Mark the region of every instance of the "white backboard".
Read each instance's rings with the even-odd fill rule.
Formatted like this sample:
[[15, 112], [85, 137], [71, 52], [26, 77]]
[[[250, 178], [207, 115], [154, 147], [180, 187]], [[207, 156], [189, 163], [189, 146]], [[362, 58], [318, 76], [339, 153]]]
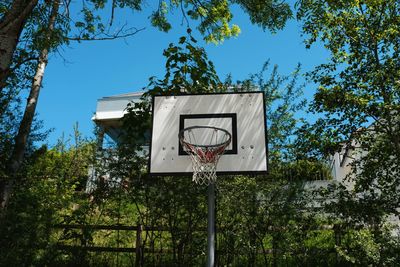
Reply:
[[165, 175], [192, 174], [192, 166], [190, 158], [185, 152], [179, 142], [178, 135], [179, 131], [190, 126], [212, 126], [225, 129], [231, 133], [232, 141], [220, 159], [217, 168], [217, 174], [243, 174], [248, 173], [261, 174], [267, 172], [267, 151], [265, 106], [262, 92], [246, 92], [244, 93], [231, 93], [171, 96], [154, 96], [153, 101], [153, 122], [149, 169], [150, 175]]

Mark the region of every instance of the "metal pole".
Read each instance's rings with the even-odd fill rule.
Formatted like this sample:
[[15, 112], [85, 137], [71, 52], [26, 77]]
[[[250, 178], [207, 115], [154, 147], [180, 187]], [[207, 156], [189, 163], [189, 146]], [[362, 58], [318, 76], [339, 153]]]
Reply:
[[207, 267], [214, 267], [215, 265], [215, 184], [211, 182], [208, 186], [208, 223], [207, 252]]

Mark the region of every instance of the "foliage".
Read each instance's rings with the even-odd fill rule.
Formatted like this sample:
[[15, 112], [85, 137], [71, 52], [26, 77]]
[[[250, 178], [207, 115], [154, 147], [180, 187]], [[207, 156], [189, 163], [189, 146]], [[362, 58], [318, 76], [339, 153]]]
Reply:
[[[17, 123], [20, 117], [19, 110], [20, 103], [14, 99], [8, 99], [10, 102], [4, 107], [3, 114], [0, 114], [0, 184], [4, 182], [8, 179], [7, 166], [13, 148], [14, 142], [14, 137], [18, 129], [18, 125]], [[37, 147], [37, 142], [43, 142], [47, 137], [51, 130], [44, 130], [42, 121], [35, 119], [33, 122], [31, 133], [27, 141], [27, 145], [25, 153], [25, 159], [21, 167], [21, 172], [24, 173], [29, 165], [30, 164], [29, 159], [35, 152], [38, 148]]]
[[[166, 226], [169, 237], [160, 246], [166, 246], [172, 249], [172, 259], [168, 259], [172, 264], [177, 265], [181, 264], [186, 265], [200, 264], [205, 259], [201, 256], [205, 254], [206, 242], [206, 235], [198, 229], [204, 229], [206, 226], [206, 199], [205, 188], [195, 186], [188, 177], [176, 178], [178, 177], [163, 177], [165, 178], [150, 179], [150, 181], [145, 181], [141, 190], [141, 202], [145, 207], [139, 218], [141, 223], [145, 225], [158, 226]], [[147, 242], [144, 239], [143, 245], [150, 245], [150, 249], [155, 249], [154, 244], [160, 237], [154, 232]]]
[[111, 174], [117, 177], [124, 177], [131, 182], [141, 181], [143, 172], [147, 165], [147, 152], [144, 146], [149, 144], [151, 124], [151, 105], [147, 98], [140, 102], [127, 104], [127, 115], [122, 120], [122, 127], [123, 131], [120, 137], [121, 141], [118, 145], [117, 155], [114, 156], [111, 150], [109, 157], [100, 157], [110, 162], [110, 168]]
[[171, 95], [185, 93], [196, 93], [219, 92], [224, 91], [225, 89], [216, 73], [213, 63], [208, 58], [205, 49], [194, 45], [198, 42], [191, 36], [191, 30], [188, 28], [188, 37], [180, 37], [178, 45], [170, 44], [168, 48], [164, 50], [163, 54], [166, 58], [166, 72], [163, 79], [156, 79], [156, 77], [151, 77], [149, 80], [149, 84], [146, 89], [148, 90], [145, 96], [162, 95]]
[[[337, 3], [322, 1], [301, 1], [298, 16], [304, 23], [303, 32], [309, 36], [306, 43], [311, 44], [318, 39], [322, 41], [331, 53], [330, 62], [321, 65], [310, 73], [310, 78], [319, 85], [313, 105], [313, 110], [317, 112], [323, 112], [328, 115], [317, 123], [318, 129], [324, 127], [328, 129], [335, 143], [352, 138], [356, 138], [366, 131], [365, 125], [375, 121], [374, 131], [378, 134], [388, 134], [392, 143], [398, 148], [398, 140], [396, 140], [396, 133], [398, 129], [395, 125], [396, 115], [399, 111], [399, 97], [398, 72], [395, 66], [399, 60], [399, 35], [394, 34], [398, 29], [398, 19], [399, 5], [397, 1], [372, 1], [365, 3], [357, 1], [349, 1]], [[387, 121], [387, 127], [382, 127], [383, 121]]]
[[2, 238], [0, 253], [0, 265], [4, 266], [19, 265], [43, 265], [57, 255], [53, 249], [57, 238], [51, 230], [54, 225], [61, 222], [65, 216], [73, 212], [73, 206], [77, 190], [82, 190], [87, 178], [87, 167], [92, 158], [92, 145], [83, 140], [77, 134], [74, 147], [68, 148], [61, 142], [49, 151], [45, 146], [33, 152], [29, 158], [25, 173], [19, 182], [9, 207], [2, 218], [0, 230]]
[[207, 42], [211, 42], [218, 43], [223, 41], [224, 39], [237, 36], [240, 32], [239, 26], [234, 24], [230, 25], [233, 15], [231, 9], [234, 4], [238, 4], [249, 16], [253, 24], [257, 24], [264, 29], [275, 31], [281, 29], [285, 26], [287, 20], [291, 18], [292, 14], [290, 7], [287, 3], [273, 0], [263, 1], [262, 3], [245, 0], [201, 1], [177, 0], [168, 2], [163, 0], [159, 2], [158, 9], [152, 13], [151, 20], [152, 24], [162, 30], [167, 31], [172, 27], [168, 20], [168, 16], [171, 11], [175, 9], [181, 9], [183, 17], [186, 21], [188, 27], [190, 27], [190, 22], [199, 21], [197, 28]]
[[[237, 36], [240, 32], [239, 26], [234, 24], [230, 24], [233, 17], [231, 9], [233, 4], [239, 4], [245, 12], [249, 14], [252, 23], [257, 24], [264, 29], [275, 31], [283, 28], [287, 20], [291, 18], [292, 14], [290, 7], [287, 3], [279, 2], [273, 0], [265, 1], [262, 5], [249, 0], [231, 1], [226, 0], [220, 1], [197, 1], [181, 0], [167, 1], [163, 0], [158, 2], [151, 14], [149, 18], [152, 25], [162, 31], [168, 32], [173, 26], [170, 21], [172, 14], [175, 16], [174, 11], [179, 11], [187, 27], [191, 27], [191, 23], [197, 23], [196, 28], [207, 42], [220, 43], [225, 39]], [[83, 40], [88, 39], [98, 30], [104, 31], [107, 27], [100, 16], [96, 15], [98, 9], [103, 9], [110, 3], [106, 0], [87, 0], [83, 6], [81, 12], [84, 16], [75, 22], [75, 26], [80, 30], [79, 39]], [[143, 1], [139, 0], [132, 1], [120, 0], [111, 2], [112, 13], [111, 16], [111, 25], [114, 18], [114, 9], [121, 8], [129, 8], [136, 11], [141, 11], [145, 4]]]
[[323, 193], [338, 201], [327, 204], [327, 209], [335, 217], [341, 220], [342, 227], [368, 227], [371, 231], [353, 233], [346, 231], [353, 245], [344, 250], [337, 248], [344, 261], [362, 265], [393, 265], [394, 254], [388, 252], [387, 242], [393, 238], [384, 228], [386, 224], [398, 216], [399, 202], [397, 198], [397, 189], [400, 184], [399, 174], [400, 168], [400, 130], [399, 126], [400, 94], [398, 65], [400, 61], [399, 54], [399, 16], [400, 6], [398, 1], [332, 1], [304, 0], [298, 2], [298, 17], [303, 23], [303, 30], [307, 37], [305, 45], [309, 46], [320, 40], [331, 53], [329, 61], [319, 66], [309, 74], [309, 78], [319, 86], [314, 98], [311, 108], [314, 112], [320, 112], [325, 115], [314, 124], [304, 126], [301, 131], [305, 138], [298, 144], [307, 152], [319, 158], [321, 154], [327, 156], [344, 149], [352, 160], [351, 167], [353, 172], [346, 178], [351, 187], [336, 186]]
[[281, 262], [292, 263], [300, 261], [302, 253], [301, 249], [307, 239], [307, 228], [312, 227], [313, 223], [312, 214], [307, 212], [304, 208], [307, 198], [301, 183], [296, 183], [285, 181], [271, 175], [267, 181], [264, 177], [260, 179], [247, 177], [231, 177], [220, 180], [218, 194], [218, 224], [221, 228], [221, 240], [218, 245], [223, 252], [220, 259], [223, 264], [228, 265], [232, 264], [237, 265], [246, 264], [261, 266], [275, 266]]
[[277, 30], [283, 29], [286, 23], [286, 21], [292, 17], [292, 12], [288, 3], [286, 3], [283, 1], [269, 0], [261, 2], [254, 1], [240, 0], [236, 0], [231, 2], [233, 2], [238, 4], [249, 14], [251, 22], [260, 26], [264, 30], [268, 29], [274, 32]]

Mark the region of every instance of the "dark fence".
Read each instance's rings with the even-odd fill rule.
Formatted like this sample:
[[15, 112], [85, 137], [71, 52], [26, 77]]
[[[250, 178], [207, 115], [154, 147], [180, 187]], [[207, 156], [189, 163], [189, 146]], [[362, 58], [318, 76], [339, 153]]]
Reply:
[[[168, 256], [172, 259], [171, 255], [178, 252], [170, 247], [162, 248], [149, 247], [143, 240], [143, 236], [148, 232], [170, 232], [174, 230], [168, 227], [158, 226], [147, 226], [139, 225], [135, 226], [117, 225], [90, 225], [68, 224], [60, 224], [54, 226], [55, 229], [76, 230], [87, 231], [85, 230], [96, 231], [104, 230], [111, 231], [131, 231], [135, 232], [135, 240], [131, 242], [132, 246], [128, 246], [125, 241], [124, 247], [120, 247], [117, 241], [117, 246], [99, 246], [95, 244], [68, 244], [60, 242], [56, 245], [55, 249], [71, 253], [79, 253], [86, 252], [98, 253], [126, 253], [132, 257], [131, 266], [158, 266], [153, 260], [153, 264], [148, 264], [149, 258], [145, 258], [145, 254], [149, 254], [161, 256]], [[280, 249], [262, 248], [258, 248], [252, 255], [259, 258], [257, 262], [267, 262], [266, 257], [275, 257], [282, 254], [288, 253]], [[334, 248], [313, 248], [312, 251], [292, 251], [290, 252], [296, 254], [305, 253], [318, 255], [320, 253], [334, 257], [335, 253]], [[335, 227], [331, 225], [321, 225], [313, 229], [307, 229], [307, 231], [330, 231], [337, 239]], [[217, 246], [217, 253], [221, 258], [221, 260], [225, 262], [222, 258], [229, 257], [237, 258], [242, 253], [247, 253], [244, 251], [240, 252], [235, 255], [229, 255], [230, 251], [218, 250], [218, 243]], [[224, 232], [230, 229], [217, 228], [218, 236], [217, 243], [224, 242], [223, 240], [218, 240], [224, 237]], [[192, 229], [193, 232], [200, 232], [205, 238], [207, 229], [205, 228]], [[228, 266], [241, 266], [241, 261], [232, 260], [233, 264], [228, 264]], [[282, 228], [273, 228], [273, 232], [284, 232], [288, 229]], [[115, 266], [126, 265], [117, 260], [117, 264], [108, 264]], [[170, 261], [176, 263], [177, 259]]]

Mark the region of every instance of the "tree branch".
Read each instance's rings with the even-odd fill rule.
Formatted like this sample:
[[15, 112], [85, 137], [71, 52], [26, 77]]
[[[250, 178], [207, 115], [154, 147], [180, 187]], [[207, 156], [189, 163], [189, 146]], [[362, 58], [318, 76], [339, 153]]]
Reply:
[[[88, 38], [80, 36], [68, 37], [66, 37], [67, 40], [80, 42], [81, 41], [90, 41], [107, 40], [111, 40], [129, 37], [134, 35], [144, 30], [145, 30], [145, 28], [135, 29], [137, 28], [132, 28], [124, 32], [122, 27], [116, 34], [100, 33], [102, 34], [95, 35], [92, 37]], [[131, 33], [130, 30], [134, 30]]]
[[36, 56], [37, 57], [32, 56], [32, 57], [25, 58], [24, 60], [21, 60], [16, 63], [10, 70], [10, 72], [12, 72], [20, 66], [26, 63], [27, 62], [37, 60], [40, 58]]
[[[181, 1], [180, 6], [183, 17], [183, 18], [186, 22], [188, 28], [190, 28], [190, 24], [185, 12], [183, 4], [183, 1]], [[183, 25], [183, 20], [182, 23]]]
[[111, 16], [109, 26], [112, 26], [114, 18], [115, 7], [116, 5], [116, 0], [113, 0], [112, 3]]

